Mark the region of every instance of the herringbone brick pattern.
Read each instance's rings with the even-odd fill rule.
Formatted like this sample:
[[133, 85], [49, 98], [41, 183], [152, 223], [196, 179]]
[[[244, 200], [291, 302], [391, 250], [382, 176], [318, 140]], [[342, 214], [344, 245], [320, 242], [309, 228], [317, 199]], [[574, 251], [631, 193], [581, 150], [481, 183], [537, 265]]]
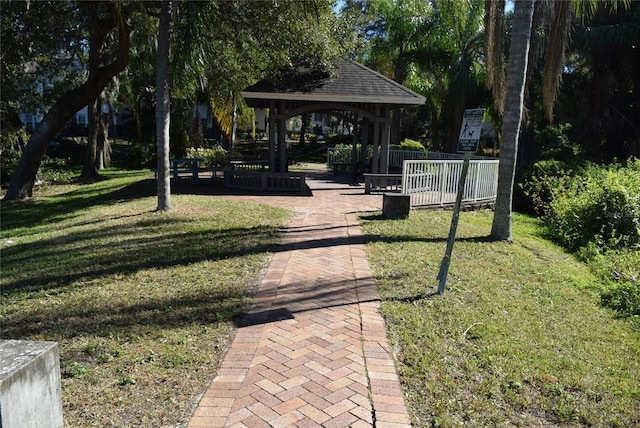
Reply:
[[379, 300], [367, 261], [355, 212], [382, 209], [380, 196], [364, 195], [361, 187], [337, 185], [320, 177], [308, 180], [314, 197], [244, 197], [289, 208], [297, 212], [285, 233], [280, 250], [274, 255], [249, 313], [241, 322], [235, 338], [227, 353], [217, 376], [203, 396], [187, 427], [409, 427], [410, 422], [387, 341], [383, 320], [378, 312]]

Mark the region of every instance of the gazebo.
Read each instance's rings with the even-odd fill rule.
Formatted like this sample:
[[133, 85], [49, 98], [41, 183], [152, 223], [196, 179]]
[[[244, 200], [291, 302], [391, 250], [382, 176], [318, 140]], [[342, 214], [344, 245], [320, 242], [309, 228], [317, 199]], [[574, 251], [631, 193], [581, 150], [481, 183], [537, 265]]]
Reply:
[[[362, 144], [362, 153], [366, 155], [368, 145], [373, 144], [372, 172], [387, 174], [389, 169], [389, 149], [391, 129], [391, 111], [400, 108], [424, 104], [425, 98], [388, 78], [354, 61], [344, 59], [335, 61], [335, 70], [331, 73], [297, 69], [290, 72], [283, 72], [278, 79], [265, 79], [240, 92], [249, 107], [269, 109], [269, 157], [268, 161], [270, 173], [285, 173], [287, 168], [287, 160], [285, 138], [286, 134], [285, 121], [290, 118], [304, 113], [346, 111], [358, 117], [362, 125], [358, 127]], [[368, 135], [372, 128], [372, 136]]]

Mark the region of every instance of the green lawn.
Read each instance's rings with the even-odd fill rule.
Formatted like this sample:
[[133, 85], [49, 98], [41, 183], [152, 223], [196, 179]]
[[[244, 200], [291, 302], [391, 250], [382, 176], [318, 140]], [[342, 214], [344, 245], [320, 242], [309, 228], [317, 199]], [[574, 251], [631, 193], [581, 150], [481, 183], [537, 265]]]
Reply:
[[286, 223], [291, 214], [275, 208], [228, 201], [213, 196], [173, 195], [174, 211], [156, 213], [155, 182], [149, 172], [110, 172], [107, 180], [91, 185], [52, 186], [39, 191], [37, 200], [2, 204], [2, 289], [0, 315], [2, 338], [58, 341], [60, 350], [65, 423], [71, 427], [161, 427], [187, 422], [199, 395], [212, 379], [235, 330], [234, 320], [246, 307]]
[[438, 269], [444, 253], [451, 216], [451, 211], [416, 211], [406, 220], [386, 220], [373, 216], [363, 218], [369, 259], [384, 302], [382, 306], [414, 424], [421, 427], [485, 426], [578, 426], [623, 427], [640, 426], [640, 334], [628, 321], [617, 319], [614, 313], [600, 306], [597, 281], [587, 267], [541, 237], [541, 225], [531, 218], [516, 215], [514, 221], [515, 244], [488, 242], [492, 216], [490, 212], [462, 213], [446, 290], [443, 295], [436, 295]]
[[[149, 172], [111, 172], [105, 181], [89, 185], [58, 185], [40, 189], [35, 200], [2, 203], [2, 288], [0, 312], [2, 338], [58, 341], [60, 347], [65, 421], [69, 427], [150, 427], [169, 426], [186, 422], [198, 397], [213, 377], [235, 330], [234, 319], [245, 310], [291, 214], [284, 210], [205, 195], [173, 195], [174, 211], [156, 212], [155, 184]], [[529, 217], [515, 216], [515, 244], [487, 242], [491, 213], [464, 213], [461, 218], [445, 295], [434, 295], [437, 273], [444, 250], [452, 212], [417, 211], [405, 220], [384, 220], [377, 216], [363, 217], [369, 258], [384, 301], [382, 307], [415, 426], [640, 426], [640, 332], [599, 305], [598, 282], [588, 268], [542, 238], [540, 225]]]

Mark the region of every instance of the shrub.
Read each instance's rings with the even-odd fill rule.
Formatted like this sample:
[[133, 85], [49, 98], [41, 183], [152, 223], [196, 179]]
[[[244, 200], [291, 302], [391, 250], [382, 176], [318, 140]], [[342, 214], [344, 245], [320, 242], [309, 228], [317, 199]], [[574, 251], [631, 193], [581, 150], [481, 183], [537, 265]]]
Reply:
[[400, 143], [401, 150], [414, 151], [424, 151], [426, 150], [422, 143], [418, 142], [418, 141], [406, 138]]
[[630, 160], [627, 166], [615, 165], [605, 167], [590, 165], [583, 170], [568, 183], [564, 182], [553, 189], [547, 212], [545, 216], [552, 238], [571, 251], [576, 251], [592, 242], [600, 250], [640, 248], [640, 160]]
[[620, 283], [617, 283], [610, 288], [604, 291], [601, 296], [601, 300], [603, 305], [615, 310], [624, 316], [629, 316], [640, 317], [640, 283], [624, 282]]
[[565, 169], [566, 163], [550, 161], [539, 162], [531, 179], [525, 186], [539, 210], [544, 211], [547, 228], [551, 238], [586, 262], [602, 283], [601, 303], [640, 324], [640, 160], [628, 160], [627, 165], [596, 166], [591, 164], [575, 170]]
[[187, 148], [187, 156], [194, 158], [200, 158], [204, 159], [202, 165], [205, 167], [222, 167], [228, 164], [227, 151], [219, 145], [211, 148]]
[[601, 295], [601, 301], [603, 305], [618, 311], [621, 315], [634, 317], [640, 323], [640, 250], [626, 250], [608, 251], [604, 253], [599, 253], [592, 248], [590, 254], [581, 253], [582, 257], [587, 256], [590, 268], [604, 285]]
[[582, 157], [582, 149], [580, 145], [571, 140], [568, 135], [571, 129], [571, 125], [567, 123], [564, 124], [550, 125], [541, 130], [537, 130], [535, 137], [536, 144], [539, 148], [540, 152], [539, 159], [552, 159], [571, 162], [578, 157]]
[[126, 163], [127, 167], [135, 169], [155, 167], [157, 163], [156, 156], [157, 151], [155, 142], [154, 140], [144, 141], [133, 140], [131, 144]]
[[529, 199], [533, 212], [539, 215], [545, 215], [549, 210], [549, 205], [552, 199], [553, 193], [560, 189], [566, 189], [574, 178], [576, 173], [573, 167], [565, 162], [554, 160], [543, 160], [536, 163], [525, 173], [526, 177], [521, 187], [523, 192]]
[[5, 184], [9, 182], [16, 168], [22, 153], [21, 147], [25, 145], [29, 138], [29, 136], [24, 128], [22, 128], [17, 131], [0, 130], [0, 183]]
[[0, 185], [8, 184], [12, 176], [16, 169], [18, 163], [21, 156], [21, 151], [14, 148], [3, 148], [0, 152]]
[[334, 134], [327, 137], [326, 140], [328, 147], [348, 146], [351, 147], [353, 140], [353, 136], [350, 135]]

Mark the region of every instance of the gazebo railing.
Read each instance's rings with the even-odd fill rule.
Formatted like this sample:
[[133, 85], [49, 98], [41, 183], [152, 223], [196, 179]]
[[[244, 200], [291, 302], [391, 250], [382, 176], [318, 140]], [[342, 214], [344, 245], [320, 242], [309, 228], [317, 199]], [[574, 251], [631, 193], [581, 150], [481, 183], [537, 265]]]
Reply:
[[[404, 162], [401, 190], [403, 194], [410, 195], [411, 207], [430, 206], [441, 206], [454, 204], [456, 199], [459, 181], [463, 165], [463, 160], [427, 160], [417, 161], [409, 160]], [[463, 204], [489, 203], [494, 202], [497, 194], [498, 159], [471, 159], [463, 196]]]

